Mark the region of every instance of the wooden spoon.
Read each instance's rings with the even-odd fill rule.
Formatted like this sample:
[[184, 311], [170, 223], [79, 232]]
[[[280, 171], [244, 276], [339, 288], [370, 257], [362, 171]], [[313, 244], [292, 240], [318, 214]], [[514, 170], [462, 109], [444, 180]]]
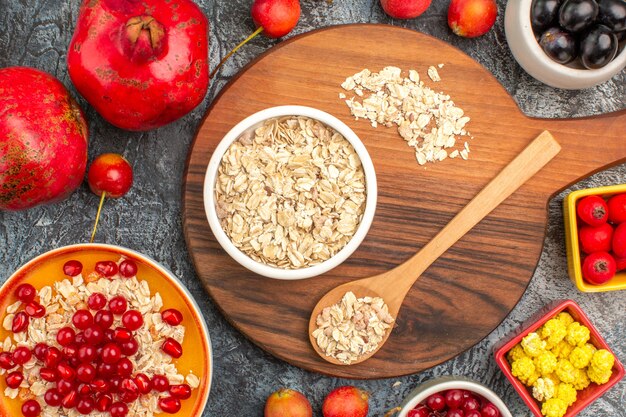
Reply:
[[[319, 301], [314, 308], [309, 321], [309, 339], [315, 351], [324, 359], [333, 364], [341, 365], [345, 364], [327, 355], [321, 350], [312, 334], [317, 328], [316, 320], [323, 308], [331, 306], [339, 302], [347, 292], [352, 291], [358, 298], [368, 296], [382, 298], [388, 306], [390, 315], [396, 318], [407, 293], [424, 271], [436, 260], [510, 195], [535, 174], [560, 152], [561, 147], [549, 132], [545, 131], [536, 138], [483, 189], [422, 249], [406, 261], [393, 269], [378, 275], [345, 283], [326, 293]], [[392, 329], [389, 329], [378, 346], [374, 351], [360, 357], [350, 364], [355, 364], [365, 361], [376, 353], [388, 339]]]

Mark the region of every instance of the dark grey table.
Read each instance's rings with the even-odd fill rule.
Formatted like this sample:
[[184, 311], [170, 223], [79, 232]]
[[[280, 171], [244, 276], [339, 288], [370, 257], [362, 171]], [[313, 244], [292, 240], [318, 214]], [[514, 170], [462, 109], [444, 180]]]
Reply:
[[[204, 416], [262, 416], [265, 398], [282, 385], [298, 389], [311, 400], [316, 415], [321, 415], [321, 402], [330, 390], [342, 384], [353, 384], [371, 391], [370, 416], [382, 416], [385, 411], [400, 403], [413, 387], [435, 376], [450, 374], [464, 375], [483, 382], [500, 394], [515, 416], [532, 416], [493, 361], [492, 346], [534, 312], [553, 299], [572, 298], [582, 306], [621, 360], [626, 362], [626, 292], [586, 294], [577, 291], [567, 277], [561, 204], [564, 193], [553, 199], [544, 250], [528, 291], [510, 315], [494, 332], [473, 348], [454, 359], [423, 373], [402, 378], [368, 381], [339, 380], [303, 371], [269, 356], [228, 325], [200, 284], [189, 258], [182, 233], [181, 214], [181, 191], [185, 159], [195, 131], [210, 102], [235, 73], [257, 55], [278, 42], [260, 36], [227, 63], [211, 84], [209, 94], [194, 112], [177, 122], [155, 131], [144, 133], [125, 132], [107, 124], [83, 99], [79, 100], [90, 121], [90, 159], [103, 152], [119, 152], [132, 162], [136, 178], [133, 189], [124, 199], [106, 202], [97, 241], [130, 247], [157, 259], [182, 278], [200, 305], [210, 330], [215, 358], [213, 386]], [[339, 23], [364, 22], [388, 23], [428, 33], [459, 47], [495, 74], [527, 114], [540, 117], [574, 117], [608, 112], [626, 108], [626, 70], [602, 86], [582, 91], [557, 90], [543, 85], [529, 76], [517, 65], [507, 47], [503, 26], [505, 0], [499, 0], [499, 17], [493, 30], [483, 37], [472, 40], [458, 38], [449, 31], [446, 22], [448, 1], [434, 0], [429, 10], [420, 18], [407, 21], [393, 20], [384, 14], [377, 0], [303, 0], [303, 15], [292, 35]], [[77, 97], [66, 71], [66, 50], [73, 32], [80, 2], [76, 0], [0, 0], [0, 67], [20, 65], [37, 67], [56, 75]], [[83, 185], [71, 198], [59, 204], [17, 213], [0, 213], [0, 280], [4, 281], [19, 266], [35, 256], [58, 246], [87, 241], [99, 200]], [[210, 59], [212, 69], [226, 53], [254, 29], [248, 10], [252, 0], [197, 0], [211, 22]], [[626, 416], [626, 382], [622, 382], [583, 412], [582, 416]], [[595, 175], [572, 188], [577, 188], [626, 182], [626, 165]]]

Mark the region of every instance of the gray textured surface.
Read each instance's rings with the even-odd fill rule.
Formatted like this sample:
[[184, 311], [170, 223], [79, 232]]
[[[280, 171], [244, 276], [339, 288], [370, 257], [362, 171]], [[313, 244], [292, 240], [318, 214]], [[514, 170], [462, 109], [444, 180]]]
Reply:
[[[265, 397], [280, 386], [288, 386], [305, 392], [319, 416], [324, 395], [340, 384], [354, 384], [371, 391], [370, 416], [379, 416], [400, 402], [414, 386], [437, 375], [461, 374], [486, 383], [501, 395], [515, 417], [532, 415], [493, 362], [491, 350], [493, 344], [542, 306], [555, 299], [571, 298], [579, 302], [622, 361], [626, 360], [626, 292], [579, 294], [567, 277], [560, 195], [551, 201], [549, 222], [543, 255], [527, 292], [509, 317], [487, 338], [464, 354], [427, 372], [399, 379], [367, 381], [340, 380], [306, 372], [279, 361], [266, 354], [229, 326], [205, 293], [196, 277], [185, 247], [181, 223], [181, 185], [187, 150], [198, 124], [210, 101], [236, 72], [254, 57], [277, 42], [259, 37], [227, 63], [211, 86], [205, 101], [190, 115], [171, 125], [149, 133], [130, 133], [119, 130], [106, 123], [81, 99], [90, 121], [90, 159], [103, 152], [120, 152], [133, 163], [136, 177], [134, 187], [124, 199], [106, 202], [97, 241], [122, 245], [142, 252], [162, 262], [183, 279], [202, 308], [212, 336], [215, 355], [214, 384], [204, 417], [234, 415], [261, 416]], [[597, 88], [576, 92], [557, 90], [544, 86], [527, 75], [514, 61], [507, 47], [503, 27], [504, 0], [498, 0], [500, 14], [493, 31], [476, 40], [459, 39], [449, 31], [446, 24], [447, 1], [435, 0], [425, 16], [409, 21], [393, 20], [384, 15], [377, 0], [307, 0], [302, 2], [303, 16], [293, 34], [303, 33], [323, 26], [354, 22], [381, 22], [407, 27], [428, 33], [459, 47], [494, 73], [528, 115], [542, 117], [570, 117], [603, 113], [626, 108], [626, 71]], [[0, 67], [22, 65], [38, 67], [54, 74], [67, 86], [72, 89], [66, 70], [65, 55], [75, 24], [79, 0], [0, 0]], [[60, 204], [18, 213], [0, 213], [0, 280], [4, 281], [17, 267], [38, 254], [58, 246], [87, 241], [97, 205], [97, 198], [83, 185], [70, 199]], [[248, 11], [251, 0], [203, 0], [197, 2], [209, 17], [211, 24], [211, 67], [254, 28]], [[626, 382], [622, 382], [580, 415], [585, 416], [626, 416]], [[626, 165], [590, 177], [573, 188], [626, 182]]]

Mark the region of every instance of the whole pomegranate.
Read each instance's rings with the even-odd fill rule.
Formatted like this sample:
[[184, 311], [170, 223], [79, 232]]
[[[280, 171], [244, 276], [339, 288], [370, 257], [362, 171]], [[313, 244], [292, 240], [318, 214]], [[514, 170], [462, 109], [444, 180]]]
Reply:
[[107, 121], [123, 129], [141, 131], [157, 128], [180, 118], [192, 110], [204, 99], [208, 86], [208, 22], [202, 11], [190, 0], [84, 0], [80, 9], [76, 28], [70, 44], [67, 58], [69, 74], [78, 91]]
[[0, 68], [0, 210], [17, 210], [26, 209], [38, 205], [62, 200], [71, 194], [82, 182], [86, 168], [87, 158], [88, 131], [87, 123], [81, 110], [62, 83], [51, 75], [36, 69], [25, 67]]

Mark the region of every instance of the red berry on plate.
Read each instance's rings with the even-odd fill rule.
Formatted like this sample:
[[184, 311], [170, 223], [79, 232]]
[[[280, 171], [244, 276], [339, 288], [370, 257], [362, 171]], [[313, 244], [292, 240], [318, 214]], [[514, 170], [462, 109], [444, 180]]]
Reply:
[[121, 349], [117, 344], [113, 343], [108, 343], [103, 347], [102, 351], [101, 358], [104, 363], [110, 364], [114, 364], [118, 362], [121, 358]]
[[64, 408], [69, 409], [75, 408], [77, 404], [79, 399], [78, 394], [76, 390], [70, 390], [63, 398], [61, 404]]
[[22, 413], [25, 417], [38, 417], [41, 412], [41, 407], [39, 403], [35, 400], [30, 399], [32, 400], [28, 400], [22, 405], [21, 409]]
[[182, 322], [183, 318], [183, 316], [181, 312], [176, 309], [171, 308], [171, 309], [164, 310], [161, 314], [162, 316], [163, 321], [172, 326], [174, 326], [178, 325]]
[[101, 293], [96, 292], [91, 294], [88, 298], [87, 303], [88, 307], [92, 310], [100, 310], [106, 306], [107, 300], [105, 295]]
[[85, 330], [93, 324], [93, 316], [89, 310], [83, 309], [79, 309], [81, 310], [76, 311], [72, 317], [72, 322], [75, 327], [81, 330]]
[[419, 404], [419, 405], [414, 408], [414, 409], [410, 410], [407, 416], [408, 417], [429, 417], [430, 411], [425, 405]]
[[95, 407], [95, 402], [91, 397], [87, 396], [80, 398], [76, 407], [77, 411], [82, 414], [86, 415], [90, 414]]
[[122, 377], [130, 377], [133, 371], [133, 366], [131, 361], [127, 358], [121, 358], [117, 364], [117, 374]]
[[126, 311], [127, 309], [127, 300], [122, 296], [117, 296], [112, 298], [109, 302], [109, 308], [112, 313], [116, 315], [120, 315]]
[[111, 261], [98, 261], [95, 266], [95, 271], [105, 277], [111, 277], [115, 275], [118, 271], [118, 266], [115, 262]]
[[88, 383], [80, 383], [78, 386], [77, 391], [80, 396], [83, 396], [88, 395], [92, 393], [92, 389], [90, 384]]
[[174, 385], [170, 386], [169, 391], [171, 395], [177, 398], [182, 399], [187, 399], [191, 397], [191, 391], [192, 393], [191, 387], [187, 384], [180, 384], [178, 385]]
[[481, 413], [477, 410], [469, 410], [471, 411], [466, 411], [464, 417], [481, 417]]
[[82, 272], [83, 266], [79, 261], [75, 260], [70, 260], [65, 263], [63, 267], [64, 274], [68, 276], [73, 277], [78, 275]]
[[588, 225], [593, 226], [599, 226], [602, 224], [606, 223], [609, 218], [609, 209], [607, 204], [604, 199], [598, 196], [588, 196], [581, 199], [577, 204], [576, 211], [579, 218], [581, 220]]
[[53, 346], [49, 347], [46, 353], [44, 361], [45, 366], [51, 368], [56, 368], [62, 357], [62, 355], [61, 351], [57, 348]]
[[28, 328], [29, 323], [29, 319], [28, 315], [24, 312], [19, 312], [15, 314], [15, 315], [12, 322], [12, 332], [15, 333], [20, 333], [24, 331]]
[[449, 409], [455, 409], [460, 408], [464, 400], [462, 391], [457, 389], [452, 389], [445, 392], [445, 400], [446, 404]]
[[175, 414], [180, 410], [181, 406], [180, 400], [176, 398], [172, 397], [164, 397], [159, 399], [158, 404], [162, 411], [166, 413]]
[[129, 341], [132, 337], [132, 333], [129, 329], [121, 327], [119, 327], [114, 330], [113, 336], [113, 340], [116, 342], [121, 343]]
[[107, 153], [99, 156], [92, 162], [88, 172], [88, 183], [92, 192], [99, 196], [105, 191], [108, 198], [119, 198], [125, 195], [131, 188], [133, 181], [133, 171], [128, 161], [118, 154]]
[[23, 373], [19, 371], [15, 371], [8, 374], [5, 379], [8, 387], [13, 389], [18, 388], [24, 379]]
[[48, 345], [44, 343], [37, 343], [33, 349], [33, 355], [39, 360], [43, 362], [48, 349]]
[[170, 384], [168, 379], [163, 375], [162, 375], [157, 374], [153, 376], [152, 381], [153, 387], [156, 391], [161, 392], [163, 392], [169, 390]]
[[16, 298], [23, 303], [28, 303], [34, 300], [37, 293], [36, 289], [32, 285], [27, 283], [23, 283], [18, 286], [15, 291]]
[[111, 376], [116, 372], [117, 368], [115, 364], [99, 363], [97, 369], [97, 373], [98, 377], [105, 378], [107, 378]]
[[496, 406], [494, 404], [490, 403], [486, 403], [481, 409], [481, 417], [500, 417], [500, 413]]
[[58, 364], [56, 369], [61, 379], [67, 381], [73, 381], [76, 377], [76, 372], [74, 368], [67, 363], [66, 362], [62, 362]]
[[84, 330], [83, 334], [85, 342], [93, 346], [96, 346], [103, 342], [104, 338], [104, 332], [100, 326], [95, 324]]
[[137, 330], [143, 325], [144, 321], [142, 315], [139, 311], [135, 310], [129, 310], [124, 313], [122, 317], [122, 323], [126, 329], [133, 331]]
[[15, 349], [13, 353], [13, 357], [12, 358], [14, 363], [18, 365], [22, 365], [29, 361], [32, 357], [32, 353], [28, 348], [24, 346], [20, 346]]
[[72, 381], [60, 380], [57, 383], [57, 389], [61, 395], [65, 396], [65, 395], [69, 393], [76, 388], [76, 384]]
[[474, 397], [468, 397], [470, 398], [466, 398], [461, 408], [465, 411], [466, 417], [469, 411], [478, 410], [480, 409], [480, 404], [478, 400]]
[[452, 409], [447, 412], [446, 417], [465, 417], [465, 414], [462, 410], [458, 409]]
[[121, 343], [120, 346], [122, 353], [126, 356], [131, 356], [137, 353], [139, 347], [138, 343], [135, 338], [131, 338], [129, 341]]
[[44, 380], [48, 382], [56, 382], [59, 380], [59, 376], [56, 370], [52, 368], [42, 367], [39, 372], [40, 376], [43, 380]]
[[611, 250], [611, 246], [614, 233], [613, 228], [610, 224], [605, 223], [598, 226], [585, 226], [581, 227], [578, 233], [580, 244], [580, 248], [583, 252], [588, 254], [596, 252], [607, 252]]
[[140, 393], [143, 394], [147, 394], [152, 390], [153, 384], [152, 386], [152, 382], [150, 379], [146, 374], [142, 373], [138, 373], [135, 377], [134, 379]]
[[100, 310], [95, 313], [94, 319], [94, 323], [102, 329], [106, 329], [110, 328], [113, 323], [114, 319], [113, 312], [106, 310]]
[[603, 252], [595, 252], [587, 256], [583, 262], [582, 269], [583, 278], [588, 282], [592, 284], [602, 284], [610, 280], [616, 274], [616, 263], [613, 257], [609, 253]]
[[87, 383], [93, 381], [96, 376], [96, 370], [93, 365], [86, 363], [81, 363], [76, 370], [77, 378], [79, 381]]
[[299, 0], [255, 0], [251, 7], [251, 12], [252, 18], [256, 26], [264, 28], [263, 33], [270, 38], [279, 38], [291, 32], [296, 25], [300, 17], [301, 9]]
[[12, 369], [15, 365], [13, 361], [12, 354], [9, 352], [3, 352], [1, 353], [0, 354], [0, 368], [7, 370]]
[[38, 303], [39, 302], [31, 301], [26, 305], [24, 310], [28, 316], [35, 318], [41, 318], [45, 316], [46, 311], [45, 307]]
[[95, 407], [98, 411], [103, 412], [109, 411], [111, 409], [113, 402], [112, 396], [109, 394], [100, 394], [96, 399], [96, 405]]
[[121, 402], [117, 402], [113, 404], [112, 404], [109, 411], [111, 416], [112, 417], [126, 417], [126, 414], [127, 416], [129, 410], [127, 405]]
[[167, 338], [163, 344], [161, 348], [163, 351], [174, 358], [179, 358], [181, 357], [183, 352], [182, 347], [179, 342], [172, 338]]
[[139, 396], [139, 392], [138, 391], [134, 392], [135, 391], [124, 390], [120, 389], [120, 393], [119, 393], [118, 397], [122, 402], [127, 403], [131, 403], [137, 400]]
[[431, 410], [436, 411], [442, 411], [446, 406], [445, 398], [440, 394], [436, 393], [431, 395], [426, 399], [426, 404]]
[[125, 259], [127, 260], [122, 261], [119, 266], [119, 271], [122, 276], [126, 278], [130, 278], [136, 275], [138, 268], [137, 269], [137, 264], [133, 261], [129, 259]]
[[448, 25], [456, 35], [471, 38], [481, 36], [488, 32], [496, 21], [497, 13], [497, 5], [495, 0], [451, 0], [448, 10]]
[[57, 389], [53, 388], [51, 388], [46, 391], [44, 395], [44, 400], [49, 406], [54, 407], [58, 407], [60, 404], [61, 406], [62, 396]]
[[607, 203], [608, 211], [608, 220], [612, 222], [617, 224], [621, 223], [626, 222], [626, 194], [618, 194], [613, 196], [609, 199]]
[[70, 327], [63, 327], [58, 331], [56, 339], [59, 344], [60, 345], [64, 347], [74, 343], [75, 337], [75, 330]]

